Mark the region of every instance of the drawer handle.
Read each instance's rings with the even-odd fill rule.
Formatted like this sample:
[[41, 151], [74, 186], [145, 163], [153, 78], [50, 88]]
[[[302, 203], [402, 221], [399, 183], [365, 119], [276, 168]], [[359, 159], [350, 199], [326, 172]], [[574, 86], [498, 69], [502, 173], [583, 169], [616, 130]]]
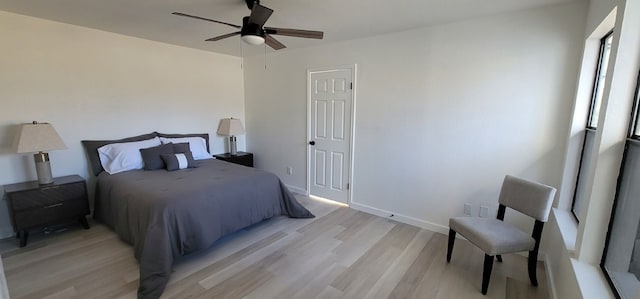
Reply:
[[56, 186], [44, 187], [40, 189], [42, 190], [46, 190], [59, 188], [61, 186], [57, 185]]
[[61, 206], [64, 204], [62, 203], [56, 203], [58, 204], [54, 204], [47, 206], [43, 207], [46, 209], [47, 208], [51, 208]]

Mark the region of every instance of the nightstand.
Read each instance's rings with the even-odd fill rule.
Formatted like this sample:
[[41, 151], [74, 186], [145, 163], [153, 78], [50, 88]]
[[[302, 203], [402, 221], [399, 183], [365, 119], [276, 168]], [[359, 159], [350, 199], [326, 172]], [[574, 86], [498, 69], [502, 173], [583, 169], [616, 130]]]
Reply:
[[234, 156], [229, 153], [214, 155], [215, 158], [221, 160], [229, 162], [246, 166], [251, 167], [253, 167], [253, 153], [241, 152], [240, 151]]
[[26, 246], [29, 229], [78, 220], [86, 230], [90, 227], [84, 215], [90, 214], [85, 180], [81, 176], [73, 175], [55, 178], [53, 183], [42, 185], [35, 181], [6, 185], [4, 187], [8, 202], [9, 210], [14, 230], [20, 240], [20, 247]]

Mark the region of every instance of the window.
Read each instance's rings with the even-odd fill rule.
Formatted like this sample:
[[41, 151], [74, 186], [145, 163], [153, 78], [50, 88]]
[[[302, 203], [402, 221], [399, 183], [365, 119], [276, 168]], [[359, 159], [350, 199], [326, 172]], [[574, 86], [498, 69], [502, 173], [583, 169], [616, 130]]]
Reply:
[[583, 173], [589, 169], [589, 157], [591, 157], [596, 133], [604, 87], [613, 37], [613, 31], [611, 31], [600, 40], [600, 48], [592, 93], [589, 113], [585, 131], [584, 142], [580, 162], [578, 174], [572, 205], [572, 212], [578, 222], [584, 200], [584, 193], [585, 189], [584, 180], [581, 180]]
[[635, 95], [634, 112], [630, 126], [618, 183], [615, 200], [613, 206], [601, 266], [618, 298], [635, 298], [640, 288], [640, 141], [639, 126], [640, 77], [639, 73]]
[[588, 121], [587, 128], [597, 128], [598, 118], [599, 120], [599, 114], [603, 93], [604, 84], [608, 67], [610, 53], [613, 36], [612, 31], [602, 38], [601, 42], [597, 69], [592, 94], [592, 98]]

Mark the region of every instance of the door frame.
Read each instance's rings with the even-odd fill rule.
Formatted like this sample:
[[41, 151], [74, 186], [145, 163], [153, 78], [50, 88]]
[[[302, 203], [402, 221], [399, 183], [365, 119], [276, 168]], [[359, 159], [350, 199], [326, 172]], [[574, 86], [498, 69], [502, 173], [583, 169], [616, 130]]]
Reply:
[[312, 117], [311, 100], [311, 74], [314, 73], [328, 72], [347, 69], [351, 70], [351, 82], [353, 83], [352, 94], [352, 100], [350, 128], [350, 137], [348, 141], [350, 160], [348, 167], [348, 182], [349, 186], [347, 190], [347, 205], [350, 206], [352, 199], [354, 165], [354, 155], [355, 125], [357, 89], [357, 64], [351, 64], [349, 65], [341, 65], [325, 67], [316, 67], [307, 69], [307, 135], [305, 143], [307, 150], [306, 161], [307, 159], [306, 184], [306, 195], [310, 196], [311, 162], [311, 148], [308, 143], [312, 139], [311, 124]]

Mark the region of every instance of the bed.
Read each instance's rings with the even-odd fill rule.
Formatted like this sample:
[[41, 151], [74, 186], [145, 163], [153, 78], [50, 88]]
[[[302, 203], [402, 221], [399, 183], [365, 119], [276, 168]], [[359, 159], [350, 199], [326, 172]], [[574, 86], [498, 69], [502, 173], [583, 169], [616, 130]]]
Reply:
[[[106, 224], [114, 230], [122, 240], [133, 245], [135, 256], [140, 262], [140, 281], [137, 298], [159, 298], [169, 280], [174, 258], [210, 247], [220, 237], [274, 216], [285, 215], [295, 218], [310, 218], [315, 216], [302, 206], [274, 174], [214, 159], [196, 161], [198, 168], [189, 168], [176, 171], [158, 170], [132, 170], [110, 175], [96, 166], [96, 150], [103, 141], [83, 141], [96, 178], [94, 218]], [[146, 138], [161, 133], [153, 133], [109, 142], [128, 142], [134, 139]]]

